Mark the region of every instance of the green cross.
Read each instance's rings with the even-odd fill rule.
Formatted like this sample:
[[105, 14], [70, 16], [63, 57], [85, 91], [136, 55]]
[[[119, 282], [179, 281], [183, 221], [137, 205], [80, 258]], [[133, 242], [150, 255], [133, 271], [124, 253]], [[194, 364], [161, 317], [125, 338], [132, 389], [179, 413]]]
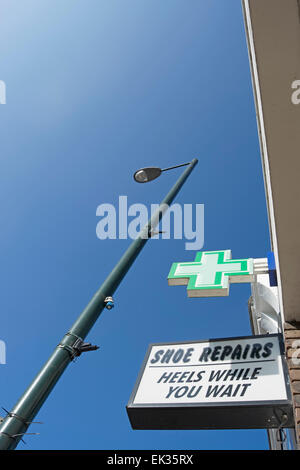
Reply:
[[253, 259], [247, 259], [231, 260], [231, 250], [222, 250], [220, 251], [213, 251], [197, 252], [196, 257], [194, 262], [173, 263], [168, 278], [168, 285], [187, 285], [188, 297], [201, 297], [224, 296], [229, 295], [229, 283], [241, 283], [253, 281]]

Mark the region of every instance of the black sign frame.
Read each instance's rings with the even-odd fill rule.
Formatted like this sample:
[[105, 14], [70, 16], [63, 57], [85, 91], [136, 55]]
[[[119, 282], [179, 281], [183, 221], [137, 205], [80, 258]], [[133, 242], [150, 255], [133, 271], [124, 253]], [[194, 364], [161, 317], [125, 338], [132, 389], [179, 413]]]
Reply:
[[[283, 338], [281, 334], [270, 334], [268, 335], [259, 335], [208, 339], [204, 340], [184, 341], [160, 343], [150, 343], [148, 349], [126, 408], [131, 425], [133, 429], [144, 429], [152, 430], [156, 429], [175, 430], [228, 429], [275, 429], [280, 427], [289, 428], [294, 428], [293, 406]], [[239, 340], [270, 338], [278, 338], [287, 398], [286, 400], [258, 401], [240, 401], [224, 403], [225, 402], [203, 403], [204, 402], [177, 404], [172, 403], [168, 404], [135, 404], [134, 400], [153, 346], [166, 346], [203, 343], [208, 342], [221, 342]]]

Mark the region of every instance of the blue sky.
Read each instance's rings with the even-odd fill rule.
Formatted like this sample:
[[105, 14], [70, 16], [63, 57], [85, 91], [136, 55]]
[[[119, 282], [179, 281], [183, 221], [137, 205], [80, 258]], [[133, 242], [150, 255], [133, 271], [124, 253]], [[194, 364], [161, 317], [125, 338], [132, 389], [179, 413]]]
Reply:
[[[205, 205], [205, 250], [232, 249], [233, 258], [265, 257], [270, 248], [267, 215], [249, 62], [240, 0], [42, 0], [1, 0], [0, 37], [1, 77], [7, 85], [7, 105], [0, 105], [1, 125], [0, 193], [1, 197], [1, 338], [7, 344], [7, 365], [0, 365], [1, 394], [0, 405], [10, 410], [129, 245], [131, 240], [99, 240], [96, 235], [96, 208], [103, 203], [117, 204], [120, 195], [128, 195], [128, 203], [159, 203], [182, 170], [171, 171], [149, 185], [137, 185], [132, 178], [135, 169], [149, 165], [164, 167], [198, 158], [199, 163], [175, 202]], [[251, 335], [247, 303], [250, 294], [250, 285], [233, 285], [228, 298], [188, 299], [184, 287], [168, 287], [166, 279], [172, 262], [193, 260], [195, 252], [185, 250], [185, 240], [152, 240], [147, 245], [115, 294], [115, 308], [102, 314], [87, 339], [101, 348], [97, 351], [85, 354], [69, 366], [36, 418], [45, 424], [31, 426], [28, 432], [41, 432], [40, 436], [26, 438], [27, 445], [19, 444], [20, 449], [268, 449], [267, 433], [263, 430], [203, 431], [135, 431], [131, 429], [125, 409], [149, 343]]]

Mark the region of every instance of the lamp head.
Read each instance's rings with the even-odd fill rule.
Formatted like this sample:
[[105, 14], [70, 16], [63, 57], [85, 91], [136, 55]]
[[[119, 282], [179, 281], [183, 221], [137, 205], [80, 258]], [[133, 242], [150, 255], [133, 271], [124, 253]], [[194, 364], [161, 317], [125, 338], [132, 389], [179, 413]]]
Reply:
[[136, 182], [141, 183], [145, 183], [153, 180], [160, 176], [160, 175], [162, 171], [160, 168], [154, 167], [147, 167], [149, 168], [144, 168], [137, 170], [134, 174], [134, 178]]

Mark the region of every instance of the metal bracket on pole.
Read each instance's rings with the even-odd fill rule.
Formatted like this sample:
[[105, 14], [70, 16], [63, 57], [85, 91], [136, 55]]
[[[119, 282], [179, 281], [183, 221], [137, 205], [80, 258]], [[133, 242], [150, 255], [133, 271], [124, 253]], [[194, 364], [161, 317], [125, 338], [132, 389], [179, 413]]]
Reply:
[[[23, 418], [15, 413], [10, 412], [3, 407], [1, 408], [6, 412], [9, 417], [12, 417], [20, 421], [25, 425], [27, 426], [31, 424], [44, 424], [41, 422], [31, 421], [27, 421]], [[12, 439], [14, 439], [19, 436], [27, 434], [28, 435], [38, 435], [41, 433], [21, 433], [10, 435], [9, 433], [1, 432], [0, 434], [6, 435], [7, 436]], [[4, 418], [0, 417], [0, 422], [1, 424], [4, 420]], [[21, 437], [22, 442], [25, 444], [27, 443]]]
[[[15, 440], [17, 437], [25, 435], [38, 435], [41, 433], [20, 433], [12, 435], [9, 434], [5, 432], [0, 432], [0, 434], [2, 434], [10, 438], [11, 439]], [[21, 440], [25, 445], [26, 443], [23, 439], [22, 437]]]
[[[6, 412], [9, 417], [12, 417], [19, 420], [20, 421], [24, 424], [26, 425], [33, 424], [44, 424], [43, 422], [29, 421], [27, 421], [22, 417], [15, 413], [10, 412], [3, 407], [1, 408]], [[5, 418], [0, 418], [0, 420], [3, 420]]]
[[90, 343], [87, 343], [83, 341], [80, 337], [74, 334], [68, 332], [65, 337], [73, 336], [75, 339], [73, 343], [74, 344], [68, 344], [60, 343], [58, 346], [59, 348], [64, 349], [68, 351], [71, 357], [71, 360], [74, 360], [75, 357], [79, 357], [83, 352], [91, 351], [99, 349], [99, 347]]

